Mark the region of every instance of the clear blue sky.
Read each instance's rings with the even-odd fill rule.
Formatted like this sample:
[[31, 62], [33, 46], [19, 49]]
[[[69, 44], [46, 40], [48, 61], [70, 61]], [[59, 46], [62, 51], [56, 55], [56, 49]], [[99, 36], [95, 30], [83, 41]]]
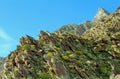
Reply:
[[38, 33], [39, 35], [39, 30], [47, 30], [51, 32], [52, 32], [61, 27], [62, 25], [67, 24], [73, 23], [80, 24], [80, 23], [85, 21], [86, 20], [90, 20], [93, 18], [97, 11], [99, 7], [102, 7], [111, 12], [114, 12], [116, 9], [120, 4], [120, 0], [0, 0], [0, 56], [6, 56], [8, 55], [10, 51], [14, 50], [19, 43], [19, 39], [21, 36], [25, 36], [27, 34], [32, 36], [35, 38], [37, 38]]

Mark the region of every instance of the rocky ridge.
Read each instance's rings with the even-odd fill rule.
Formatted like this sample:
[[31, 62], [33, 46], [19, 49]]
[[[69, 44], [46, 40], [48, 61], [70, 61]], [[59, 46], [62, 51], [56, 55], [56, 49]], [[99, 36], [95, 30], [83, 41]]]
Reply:
[[99, 8], [96, 14], [93, 19], [93, 20], [90, 21], [86, 21], [82, 23], [79, 25], [75, 24], [71, 24], [63, 25], [60, 29], [56, 30], [56, 33], [59, 33], [57, 34], [65, 32], [70, 32], [76, 34], [80, 34], [80, 35], [84, 33], [85, 31], [89, 30], [92, 26], [96, 25], [96, 23], [103, 21], [106, 17], [110, 15], [110, 13], [104, 9], [103, 8]]
[[[20, 44], [18, 45], [16, 50], [10, 53], [6, 60], [4, 67], [3, 75], [0, 77], [3, 79], [60, 79], [110, 79], [119, 79], [120, 69], [119, 71], [120, 66], [120, 62], [119, 64], [120, 58], [120, 26], [120, 8], [118, 8], [115, 12], [111, 14], [104, 18], [104, 20], [100, 21], [93, 26], [82, 34], [83, 35], [77, 34], [75, 34], [71, 31], [67, 31], [63, 29], [63, 31], [59, 33], [57, 32], [51, 33], [46, 31], [41, 31], [39, 35], [37, 40], [33, 39], [31, 36], [26, 35], [25, 37], [21, 37], [20, 40]], [[66, 29], [73, 29], [78, 25], [69, 25], [70, 28]]]

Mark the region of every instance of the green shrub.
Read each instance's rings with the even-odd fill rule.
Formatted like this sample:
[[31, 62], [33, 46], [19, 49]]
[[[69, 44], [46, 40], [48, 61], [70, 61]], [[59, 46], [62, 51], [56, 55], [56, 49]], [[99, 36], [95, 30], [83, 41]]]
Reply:
[[67, 60], [68, 62], [69, 58], [70, 57], [63, 55], [62, 55], [62, 59], [65, 60]]
[[53, 79], [51, 75], [49, 73], [43, 72], [39, 72], [41, 73], [37, 73], [37, 77], [40, 79]]
[[26, 44], [21, 47], [24, 49], [29, 50], [31, 47], [29, 44]]
[[80, 51], [76, 51], [76, 54], [80, 55], [84, 54]]
[[76, 56], [76, 54], [72, 53], [74, 54], [70, 54], [69, 57], [71, 58], [75, 58]]

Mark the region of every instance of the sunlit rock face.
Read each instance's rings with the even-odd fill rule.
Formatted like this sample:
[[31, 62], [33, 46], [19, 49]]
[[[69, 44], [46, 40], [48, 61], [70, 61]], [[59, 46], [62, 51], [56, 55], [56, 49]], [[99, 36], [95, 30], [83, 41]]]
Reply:
[[[120, 26], [120, 14], [119, 7], [115, 12], [109, 15], [102, 9], [99, 10], [98, 13], [94, 19], [98, 20], [97, 23], [91, 24], [94, 21], [87, 21], [79, 25], [73, 24], [66, 25], [63, 27], [52, 33], [45, 31], [40, 31], [40, 35], [39, 33], [37, 40], [32, 37], [28, 35], [25, 36], [20, 38], [20, 43], [15, 50], [10, 53], [6, 59], [3, 69], [3, 62], [0, 66], [3, 70], [1, 71], [2, 75], [0, 75], [0, 79], [110, 79], [119, 79], [120, 69]], [[104, 17], [104, 20], [101, 20], [100, 16]], [[0, 60], [4, 60], [2, 57]]]
[[96, 22], [104, 20], [104, 18], [108, 16], [109, 14], [110, 16], [110, 13], [104, 9], [103, 8], [99, 8], [98, 11], [94, 17], [93, 22]]

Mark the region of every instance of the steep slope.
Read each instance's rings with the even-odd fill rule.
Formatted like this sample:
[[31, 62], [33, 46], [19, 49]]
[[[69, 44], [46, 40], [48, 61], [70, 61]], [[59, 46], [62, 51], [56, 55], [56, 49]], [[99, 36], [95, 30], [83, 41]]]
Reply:
[[[120, 8], [118, 8], [114, 13], [104, 18], [104, 20], [99, 22], [95, 25], [89, 30], [85, 32], [82, 36], [78, 34], [75, 34], [71, 32], [67, 32], [63, 30], [61, 33], [56, 33], [58, 32], [51, 33], [43, 31], [42, 30], [38, 36], [38, 39], [36, 40], [31, 37], [27, 35], [25, 37], [21, 37], [20, 40], [20, 44], [18, 45], [16, 50], [10, 53], [6, 60], [6, 62], [4, 66], [4, 70], [3, 74], [1, 78], [4, 79], [60, 79], [108, 79], [114, 77], [118, 77], [120, 73], [120, 22]], [[74, 28], [78, 25], [69, 25], [70, 28], [66, 29], [69, 30]]]
[[120, 8], [119, 8], [116, 10], [117, 11], [105, 18], [106, 19], [102, 22], [100, 22], [89, 30], [85, 32], [82, 36], [82, 38], [85, 38], [83, 39], [91, 41], [91, 43], [89, 43], [89, 46], [93, 52], [99, 54], [100, 58], [101, 56], [101, 61], [102, 59], [106, 62], [105, 63], [109, 62], [109, 64], [113, 67], [111, 67], [113, 72], [115, 75], [120, 74], [120, 62], [119, 64], [120, 60]]

